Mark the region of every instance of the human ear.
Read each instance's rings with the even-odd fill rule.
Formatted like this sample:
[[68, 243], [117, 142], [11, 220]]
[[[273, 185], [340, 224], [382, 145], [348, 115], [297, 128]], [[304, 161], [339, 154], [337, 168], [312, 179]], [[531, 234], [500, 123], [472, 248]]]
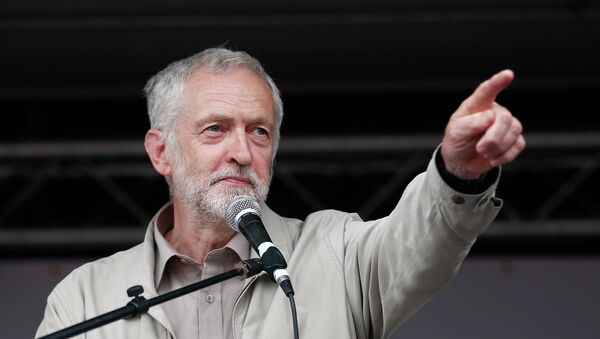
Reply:
[[170, 159], [167, 154], [165, 144], [161, 140], [161, 131], [155, 128], [150, 128], [145, 136], [145, 140], [144, 145], [147, 153], [151, 161], [153, 166], [157, 172], [164, 176], [171, 176], [172, 172], [171, 164]]

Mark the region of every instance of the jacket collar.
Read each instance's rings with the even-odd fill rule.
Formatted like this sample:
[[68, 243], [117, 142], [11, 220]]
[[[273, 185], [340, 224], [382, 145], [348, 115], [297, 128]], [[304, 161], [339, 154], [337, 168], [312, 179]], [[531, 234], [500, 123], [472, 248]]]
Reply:
[[[147, 299], [157, 296], [156, 287], [154, 283], [155, 277], [155, 262], [156, 248], [154, 236], [154, 229], [157, 222], [166, 222], [173, 219], [172, 203], [168, 202], [155, 215], [149, 223], [142, 246], [142, 255], [138, 264], [133, 268], [130, 277], [130, 286], [137, 285], [141, 285], [144, 289], [144, 295]], [[262, 220], [275, 246], [277, 246], [286, 260], [289, 261], [293, 249], [291, 238], [283, 218], [270, 209], [265, 203], [261, 203], [261, 208]], [[259, 255], [252, 249], [250, 257], [255, 259]]]
[[[143, 296], [147, 299], [157, 296], [157, 290], [154, 282], [155, 278], [155, 262], [156, 248], [154, 236], [154, 229], [157, 222], [168, 222], [168, 218], [173, 219], [172, 203], [168, 202], [155, 215], [149, 223], [141, 248], [142, 253], [139, 262], [132, 269], [128, 286], [141, 285], [144, 289]], [[275, 246], [277, 246], [286, 260], [289, 261], [293, 249], [291, 238], [283, 218], [274, 212], [264, 203], [261, 203], [261, 208], [262, 220]], [[151, 307], [147, 313], [161, 323], [170, 333], [174, 333], [165, 313], [161, 307]], [[259, 255], [252, 249], [249, 257], [255, 258]], [[246, 284], [251, 282], [252, 279], [247, 279]]]
[[[261, 203], [261, 214], [263, 223], [273, 243], [280, 251], [286, 260], [289, 261], [292, 251], [292, 241], [285, 224], [283, 218], [270, 209], [265, 203]], [[253, 249], [251, 256], [252, 258], [258, 257], [258, 255]]]

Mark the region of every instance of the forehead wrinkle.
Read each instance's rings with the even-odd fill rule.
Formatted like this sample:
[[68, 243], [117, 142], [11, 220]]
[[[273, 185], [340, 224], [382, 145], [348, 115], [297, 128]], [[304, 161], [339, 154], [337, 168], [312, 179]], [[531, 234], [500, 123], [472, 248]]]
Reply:
[[260, 96], [249, 93], [238, 93], [234, 94], [230, 93], [226, 93], [215, 91], [216, 92], [199, 93], [198, 97], [202, 98], [208, 102], [216, 102], [224, 104], [230, 106], [248, 108], [252, 108], [257, 106], [262, 105], [263, 102], [267, 102], [269, 98], [264, 98]]
[[[205, 74], [199, 72], [187, 81], [184, 91], [184, 98], [187, 111], [192, 114], [190, 118], [194, 119], [193, 115], [198, 114], [219, 113], [219, 109], [225, 114], [232, 113], [241, 113], [254, 123], [263, 123], [273, 125], [275, 117], [275, 108], [270, 88], [261, 78], [258, 85], [254, 79], [250, 78], [238, 79], [233, 82], [221, 81], [221, 75]], [[268, 116], [260, 116], [266, 112]], [[216, 80], [213, 84], [210, 82]]]
[[[216, 92], [212, 93], [203, 93], [198, 95], [194, 101], [193, 98], [188, 107], [192, 113], [203, 113], [208, 115], [200, 120], [228, 119], [232, 117], [227, 113], [242, 113], [242, 115], [248, 115], [250, 120], [254, 122], [265, 122], [271, 119], [261, 116], [264, 110], [270, 111], [274, 108], [269, 103], [268, 99], [246, 95], [226, 94]], [[274, 114], [274, 112], [267, 112], [270, 114]]]

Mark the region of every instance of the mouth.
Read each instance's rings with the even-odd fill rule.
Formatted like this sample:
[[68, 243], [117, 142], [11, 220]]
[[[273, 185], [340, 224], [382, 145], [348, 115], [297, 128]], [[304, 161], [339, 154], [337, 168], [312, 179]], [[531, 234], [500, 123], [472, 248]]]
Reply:
[[251, 186], [253, 185], [251, 181], [249, 179], [241, 177], [229, 176], [228, 177], [224, 177], [218, 180], [218, 182], [223, 182], [231, 185], [238, 186]]

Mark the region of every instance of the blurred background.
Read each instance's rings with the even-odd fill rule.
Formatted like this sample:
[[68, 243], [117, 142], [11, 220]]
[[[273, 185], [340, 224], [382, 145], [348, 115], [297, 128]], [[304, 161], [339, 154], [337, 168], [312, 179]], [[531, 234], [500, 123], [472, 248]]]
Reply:
[[282, 215], [300, 218], [317, 209], [332, 208], [357, 212], [365, 219], [382, 218], [395, 205], [408, 181], [425, 168], [442, 135], [448, 117], [479, 83], [501, 69], [512, 68], [517, 76], [512, 86], [497, 99], [524, 123], [528, 147], [518, 161], [504, 168], [498, 193], [505, 205], [496, 222], [481, 236], [458, 275], [449, 287], [395, 333], [393, 338], [600, 338], [600, 326], [597, 322], [600, 276], [600, 127], [597, 117], [600, 81], [600, 0], [505, 0], [405, 1], [306, 0], [249, 2], [233, 0], [204, 2], [187, 0], [159, 1], [78, 1], [4, 0], [0, 5], [0, 124], [0, 321], [7, 338], [32, 338], [51, 288], [75, 266], [139, 243], [150, 218], [168, 199], [167, 185], [147, 161], [142, 140], [149, 126], [142, 89], [148, 78], [171, 62], [212, 46], [244, 50], [259, 59], [281, 88], [285, 111], [281, 144], [268, 204]]

